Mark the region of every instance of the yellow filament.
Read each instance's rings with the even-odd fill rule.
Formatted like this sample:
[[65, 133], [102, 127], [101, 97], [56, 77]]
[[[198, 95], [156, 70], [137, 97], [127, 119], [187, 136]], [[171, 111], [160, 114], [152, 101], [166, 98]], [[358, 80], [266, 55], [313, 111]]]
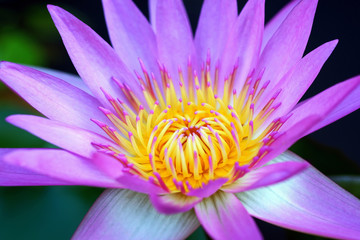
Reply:
[[[265, 145], [262, 141], [271, 131], [278, 130], [282, 125], [278, 122], [263, 126], [264, 122], [276, 110], [272, 107], [273, 101], [268, 102], [259, 114], [254, 114], [254, 106], [266, 88], [258, 90], [260, 81], [252, 85], [249, 77], [245, 82], [238, 95], [232, 91], [236, 76], [237, 66], [223, 83], [219, 77], [219, 69], [215, 68], [214, 83], [211, 77], [209, 62], [201, 72], [200, 77], [193, 73], [191, 65], [188, 66], [186, 80], [179, 70], [179, 87], [175, 86], [165, 69], [161, 68], [161, 78], [163, 89], [161, 90], [153, 75], [151, 75], [152, 85], [149, 76], [143, 67], [146, 82], [141, 79], [138, 80], [143, 84], [143, 92], [148, 110], [140, 106], [140, 102], [127, 87], [123, 86], [122, 90], [128, 98], [130, 105], [120, 102], [120, 106], [113, 98], [108, 98], [116, 113], [114, 114], [107, 110], [103, 111], [116, 128], [115, 131], [106, 126], [100, 126], [119, 147], [101, 146], [102, 149], [109, 150], [126, 166], [131, 166], [130, 172], [138, 175], [146, 180], [150, 180], [170, 192], [186, 192], [194, 188], [199, 188], [211, 180], [219, 178], [229, 178], [228, 184], [237, 179], [236, 164], [242, 165], [250, 164], [259, 151]], [[216, 96], [219, 84], [223, 84], [223, 96]], [[271, 143], [275, 139], [270, 139], [267, 144]], [[258, 129], [265, 129], [259, 133]], [[257, 158], [263, 157], [265, 153]]]

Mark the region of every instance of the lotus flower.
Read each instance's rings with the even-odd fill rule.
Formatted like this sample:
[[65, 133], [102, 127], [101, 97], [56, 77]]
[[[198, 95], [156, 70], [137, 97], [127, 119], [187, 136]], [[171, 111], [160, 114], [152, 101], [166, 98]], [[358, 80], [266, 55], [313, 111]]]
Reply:
[[317, 0], [293, 0], [264, 27], [264, 0], [249, 0], [238, 17], [236, 0], [205, 0], [194, 38], [181, 0], [150, 0], [150, 24], [131, 0], [102, 0], [113, 49], [91, 29], [68, 12], [56, 6], [48, 6], [50, 13], [74, 65], [83, 82], [74, 77], [51, 71], [43, 72], [13, 63], [1, 62], [0, 79], [45, 116], [16, 115], [6, 118], [9, 122], [61, 148], [57, 149], [1, 149], [0, 182], [2, 186], [33, 185], [85, 185], [108, 188], [95, 203], [75, 233], [73, 239], [184, 239], [201, 224], [210, 236], [216, 239], [262, 239], [261, 234], [251, 216], [293, 230], [335, 238], [358, 238], [360, 234], [360, 201], [339, 187], [298, 156], [286, 150], [298, 139], [356, 110], [360, 105], [360, 77], [355, 77], [332, 87], [304, 102], [298, 103], [337, 44], [336, 40], [324, 44], [304, 56], [304, 50], [310, 33]]

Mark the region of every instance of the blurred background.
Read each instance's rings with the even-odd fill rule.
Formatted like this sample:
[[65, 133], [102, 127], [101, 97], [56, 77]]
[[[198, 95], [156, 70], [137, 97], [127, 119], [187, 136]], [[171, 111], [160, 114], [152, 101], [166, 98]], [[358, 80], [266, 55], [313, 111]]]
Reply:
[[[60, 6], [72, 13], [90, 26], [100, 35], [109, 42], [100, 0], [87, 1], [83, 0], [0, 0], [0, 59], [25, 64], [52, 68], [72, 73], [76, 73], [47, 11], [46, 4], [52, 4]], [[0, 239], [69, 239], [92, 204], [103, 189], [76, 186], [72, 187], [0, 187]], [[360, 74], [360, 2], [356, 0], [337, 1], [333, 0], [320, 0], [306, 53], [325, 42], [335, 39], [341, 40], [334, 52], [305, 96], [307, 98], [337, 83], [354, 76]], [[312, 134], [296, 143], [292, 148], [294, 152], [308, 160], [322, 172], [358, 197], [360, 197], [360, 164], [359, 153], [360, 113], [358, 111]], [[5, 122], [4, 117], [16, 113], [33, 114], [40, 114], [0, 82], [0, 148], [44, 148], [53, 146]], [[258, 221], [265, 239], [324, 239], [319, 237], [307, 235], [286, 230]], [[195, 29], [200, 12], [202, 0], [184, 0], [193, 30]], [[288, 1], [272, 0], [266, 2], [266, 21], [270, 18]], [[201, 227], [188, 239], [208, 239]], [[134, 1], [148, 17], [147, 2], [143, 0]], [[244, 5], [245, 0], [238, 1], [239, 9]]]

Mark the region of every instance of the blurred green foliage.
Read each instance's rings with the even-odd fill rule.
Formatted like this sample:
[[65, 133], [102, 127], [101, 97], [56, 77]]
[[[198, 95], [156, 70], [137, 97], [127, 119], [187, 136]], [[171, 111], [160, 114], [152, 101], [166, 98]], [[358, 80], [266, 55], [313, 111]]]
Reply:
[[308, 137], [304, 137], [306, 138], [301, 139], [292, 146], [290, 150], [296, 153], [304, 159], [308, 160], [311, 164], [324, 174], [330, 176], [328, 175], [360, 174], [360, 170], [359, 166], [356, 162], [349, 158], [343, 153], [337, 149], [332, 147], [326, 146], [316, 142]]
[[343, 188], [351, 193], [355, 196], [360, 199], [360, 175], [337, 175], [339, 176], [334, 176], [330, 178]]
[[71, 186], [60, 186], [56, 187], [22, 187], [0, 188], [0, 206], [1, 216], [0, 239], [54, 239], [69, 239], [72, 235], [90, 207], [97, 197], [102, 191], [102, 189]]
[[0, 33], [1, 37], [0, 38], [0, 48], [1, 58], [7, 61], [18, 62], [26, 64], [39, 65], [44, 65], [46, 62], [46, 56], [44, 52], [44, 49], [40, 46], [38, 42], [29, 36], [26, 32], [18, 31], [14, 29], [3, 29]]
[[0, 132], [1, 130], [0, 147], [4, 148], [24, 147], [29, 148], [44, 147], [47, 143], [44, 141], [4, 121], [7, 116], [19, 113], [26, 114], [35, 114], [38, 112], [33, 111], [29, 108], [19, 105], [15, 102], [19, 101], [19, 100], [11, 101], [12, 97], [16, 97], [12, 94], [8, 94], [9, 98], [6, 99], [2, 96], [0, 108]]

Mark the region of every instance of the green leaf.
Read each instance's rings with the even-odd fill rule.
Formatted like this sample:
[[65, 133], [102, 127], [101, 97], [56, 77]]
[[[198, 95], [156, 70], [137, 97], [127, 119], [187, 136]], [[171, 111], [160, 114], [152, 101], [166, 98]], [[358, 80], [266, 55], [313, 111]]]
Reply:
[[103, 190], [99, 188], [82, 187], [74, 186], [55, 186], [51, 187], [0, 187], [0, 239], [51, 239], [55, 240], [70, 239], [83, 218], [93, 203]]
[[341, 174], [352, 175], [356, 175], [360, 174], [360, 169], [358, 165], [352, 160], [345, 156], [342, 152], [337, 149], [317, 143], [309, 138], [305, 137], [294, 144], [290, 149], [304, 159], [310, 162], [313, 166], [326, 175], [337, 175]]
[[32, 38], [29, 34], [24, 31], [6, 28], [4, 28], [0, 33], [0, 56], [1, 60], [26, 64], [33, 65], [44, 65], [46, 62], [46, 55], [41, 45], [37, 41], [36, 39]]
[[188, 240], [206, 240], [211, 239], [207, 237], [207, 235], [202, 227], [201, 226], [186, 239]]
[[18, 104], [19, 100], [15, 97], [10, 96], [9, 99], [0, 99], [0, 130], [1, 134], [0, 143], [0, 148], [32, 148], [43, 147], [46, 142], [21, 129], [14, 126], [6, 122], [5, 119], [7, 116], [20, 113], [25, 114], [37, 114], [37, 112], [33, 111], [25, 106]]
[[360, 199], [360, 176], [358, 175], [340, 175], [336, 176], [332, 176], [331, 179], [343, 188], [355, 196]]

